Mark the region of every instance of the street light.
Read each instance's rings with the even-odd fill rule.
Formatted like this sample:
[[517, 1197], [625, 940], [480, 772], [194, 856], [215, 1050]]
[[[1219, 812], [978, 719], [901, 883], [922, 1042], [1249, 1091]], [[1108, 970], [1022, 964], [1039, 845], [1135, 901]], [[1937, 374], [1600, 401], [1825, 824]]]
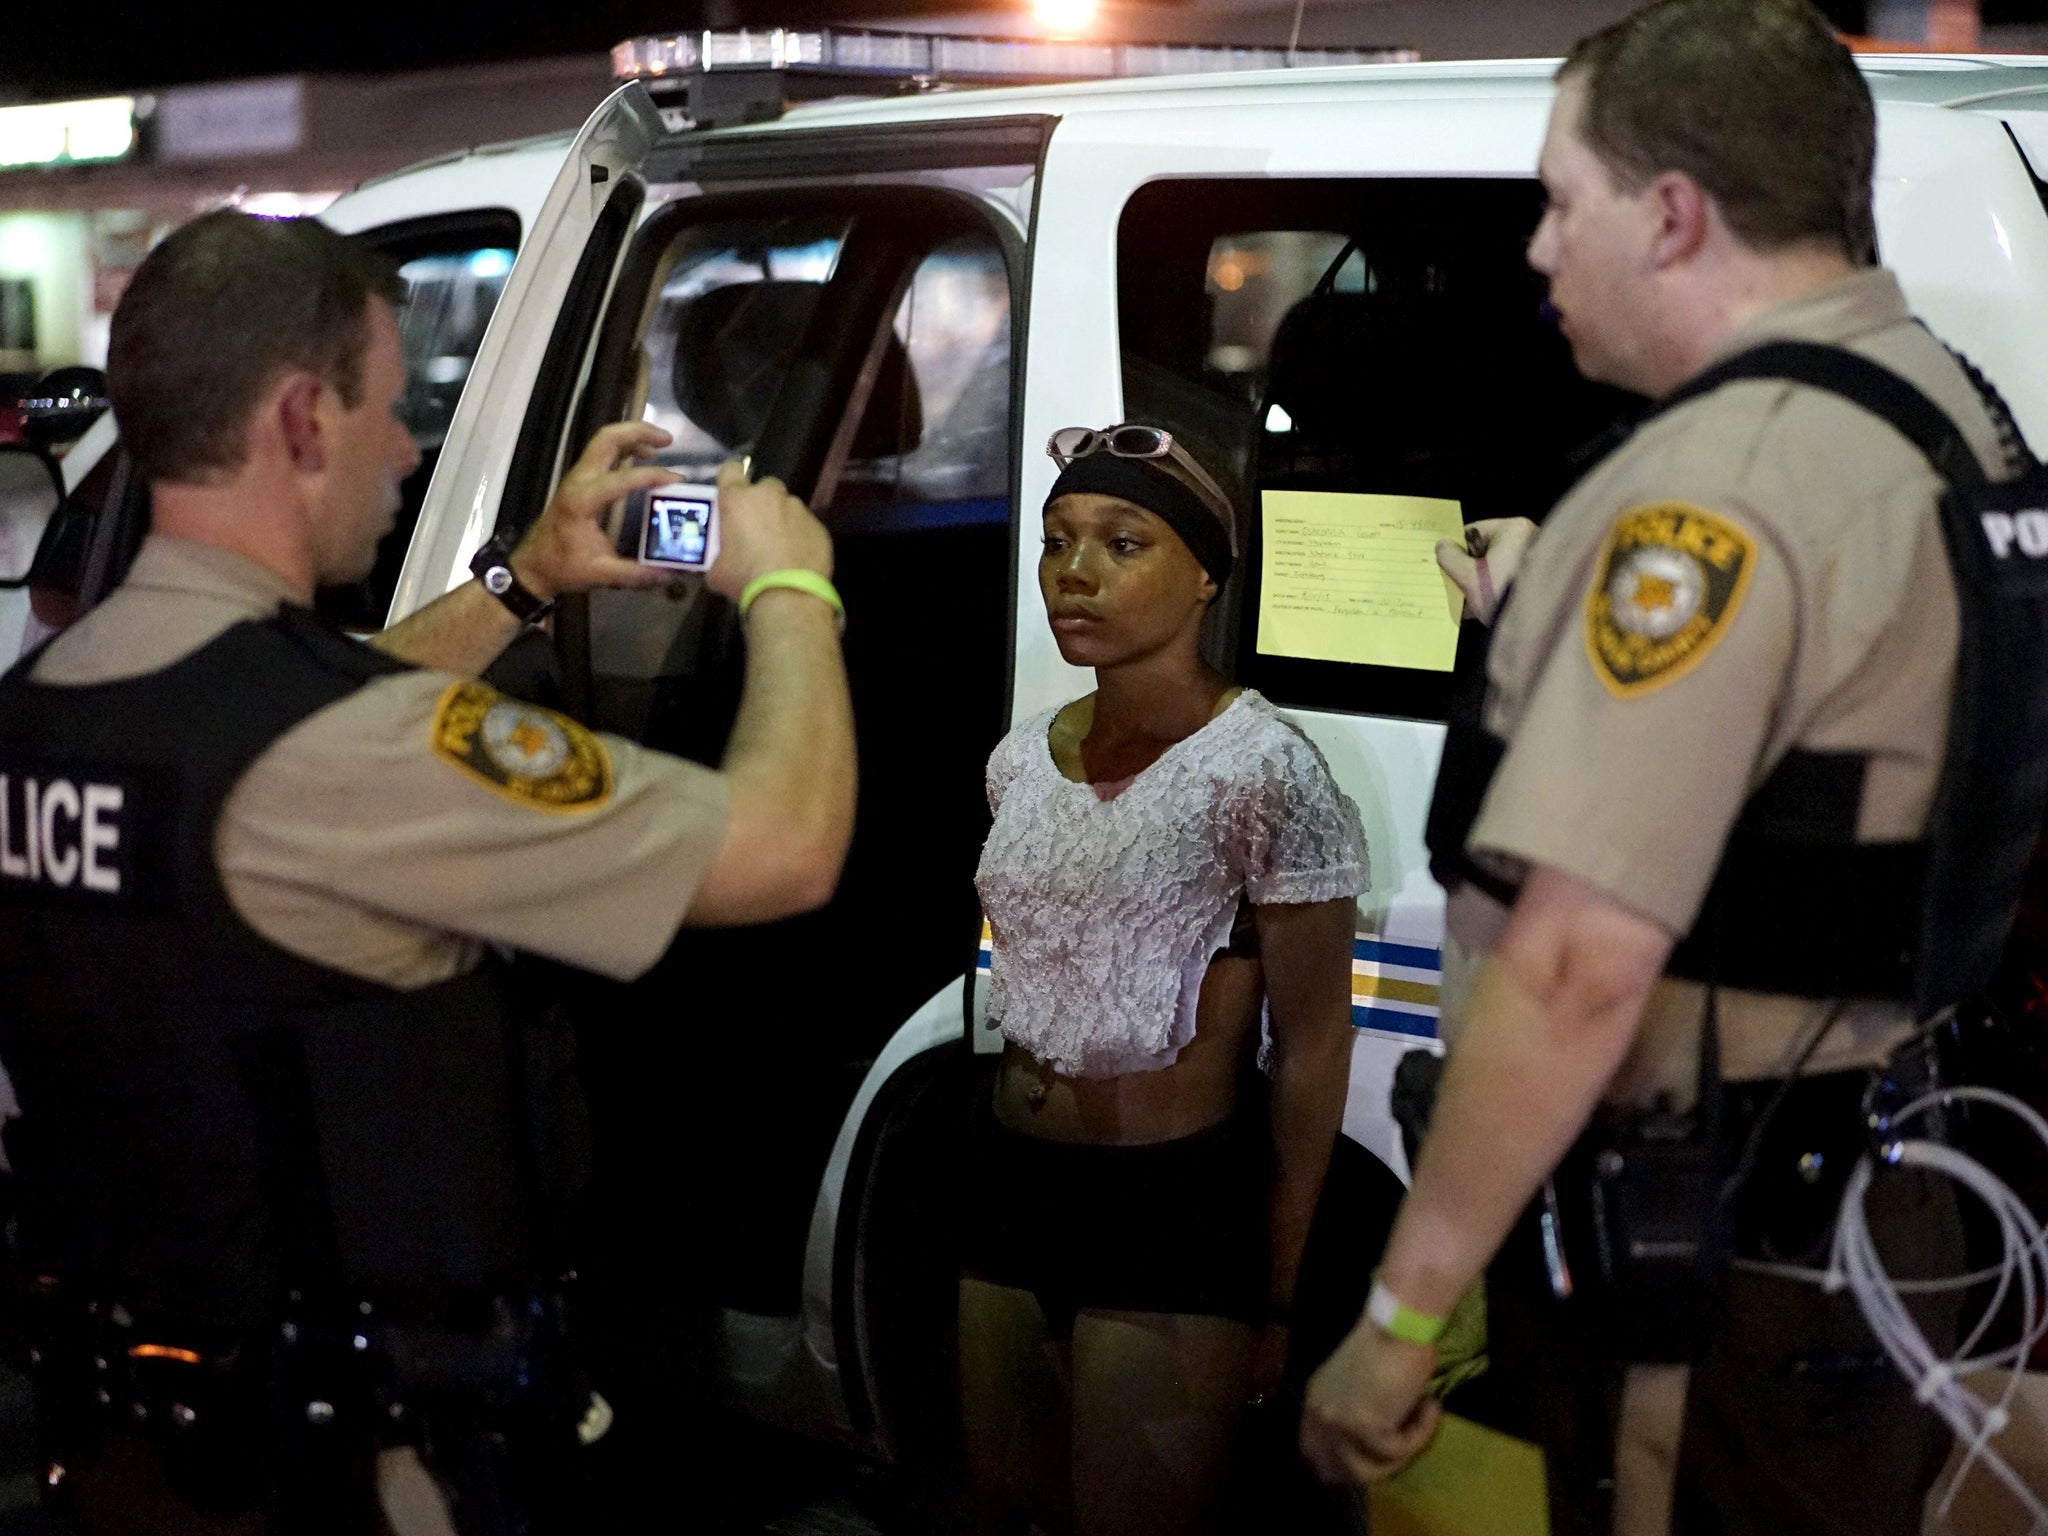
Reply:
[[1097, 7], [1096, 0], [1033, 0], [1033, 9], [1036, 19], [1047, 35], [1055, 37], [1073, 36], [1086, 31], [1095, 18]]

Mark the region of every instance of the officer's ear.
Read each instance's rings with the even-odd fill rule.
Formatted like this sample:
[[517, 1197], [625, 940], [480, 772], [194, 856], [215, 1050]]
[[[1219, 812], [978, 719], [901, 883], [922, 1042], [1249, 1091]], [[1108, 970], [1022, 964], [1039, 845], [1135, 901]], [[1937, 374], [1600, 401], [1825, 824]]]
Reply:
[[326, 447], [322, 416], [323, 396], [331, 389], [319, 376], [309, 371], [293, 371], [274, 385], [267, 409], [280, 429], [284, 448], [295, 470], [302, 473], [317, 473], [325, 469]]
[[1720, 217], [1712, 198], [1693, 177], [1678, 171], [1667, 171], [1652, 179], [1640, 195], [1646, 205], [1651, 227], [1650, 259], [1654, 268], [1660, 271], [1684, 264], [1695, 256], [1707, 244]]

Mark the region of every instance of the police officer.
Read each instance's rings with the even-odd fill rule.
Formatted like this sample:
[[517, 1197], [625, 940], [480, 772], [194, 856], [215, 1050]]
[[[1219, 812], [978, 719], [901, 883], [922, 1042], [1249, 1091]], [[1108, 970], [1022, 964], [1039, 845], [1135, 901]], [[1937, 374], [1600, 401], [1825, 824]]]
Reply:
[[[1753, 1155], [1726, 1291], [1700, 1293], [1695, 1348], [1622, 1347], [1636, 1314], [1549, 1308], [1542, 1257], [1515, 1249], [1487, 1282], [1498, 1364], [1550, 1350], [1551, 1381], [1587, 1383], [1567, 1413], [1529, 1413], [1521, 1426], [1549, 1451], [1554, 1529], [1603, 1530], [1611, 1475], [1614, 1530], [1914, 1533], [1947, 1436], [1890, 1367], [1848, 1299], [1756, 1262], [1770, 1255], [1811, 1268], [1854, 1146], [1869, 1072], [1915, 1030], [1910, 980], [1874, 970], [1810, 985], [1803, 950], [1850, 952], [1915, 900], [1907, 873], [1942, 771], [1958, 646], [1958, 600], [1937, 511], [1944, 485], [1926, 455], [1882, 417], [1824, 389], [1756, 377], [1687, 396], [1651, 418], [1565, 498], [1528, 551], [1492, 635], [1482, 718], [1448, 745], [1431, 832], [1448, 899], [1444, 1020], [1452, 1045], [1434, 1119], [1363, 1320], [1312, 1383], [1303, 1448], [1326, 1477], [1367, 1482], [1400, 1467], [1431, 1439], [1433, 1339], [1584, 1129], [1640, 1111], [1697, 1137], [1714, 1104], [1722, 1140]], [[1846, 347], [1912, 384], [1953, 420], [1989, 479], [2020, 469], [1996, 410], [1873, 261], [1873, 104], [1853, 62], [1806, 0], [1665, 0], [1580, 43], [1564, 64], [1539, 170], [1549, 203], [1530, 248], [1582, 373], [1666, 403], [1718, 361], [1782, 340]], [[1871, 1190], [1870, 1224], [1896, 1274], [1958, 1273], [1960, 1240], [1953, 1194], [1889, 1172]], [[1757, 977], [1759, 900], [1823, 866], [1857, 871], [1775, 936], [1785, 980]], [[1833, 1181], [1821, 1218], [1748, 1198], [1831, 1126], [1848, 1127], [1850, 1148], [1805, 1163]], [[1722, 870], [1724, 849], [1773, 811], [1766, 856], [1746, 887]], [[1598, 1265], [1584, 1249], [1553, 1255], [1552, 1270], [1575, 1268], [1583, 1291]], [[1570, 1228], [1569, 1176], [1558, 1174], [1552, 1229]], [[1542, 1384], [1501, 1380], [1508, 1401]], [[1939, 1349], [1946, 1314], [1923, 1316]], [[1653, 1196], [1684, 1193], [1675, 1172]]]
[[405, 388], [391, 271], [318, 223], [214, 213], [175, 232], [139, 268], [112, 323], [109, 387], [125, 446], [153, 489], [153, 529], [120, 588], [0, 683], [0, 1046], [23, 1110], [7, 1141], [24, 1192], [23, 1238], [47, 1302], [41, 1409], [60, 1482], [90, 1529], [359, 1530], [378, 1524], [372, 1465], [405, 1472], [385, 1447], [420, 1443], [468, 1532], [530, 1528], [534, 1469], [604, 1424], [559, 1337], [533, 1196], [529, 1073], [496, 956], [519, 949], [628, 979], [659, 958], [679, 925], [760, 921], [820, 905], [833, 888], [851, 831], [855, 763], [828, 534], [778, 483], [721, 472], [722, 549], [709, 586], [740, 602], [748, 643], [743, 697], [722, 768], [715, 771], [614, 739], [492, 690], [475, 674], [560, 594], [665, 579], [616, 555], [602, 520], [611, 503], [674, 475], [634, 460], [667, 437], [639, 423], [602, 429], [523, 537], [486, 543], [473, 580], [363, 646], [313, 617], [314, 589], [365, 576], [420, 454], [396, 412]]

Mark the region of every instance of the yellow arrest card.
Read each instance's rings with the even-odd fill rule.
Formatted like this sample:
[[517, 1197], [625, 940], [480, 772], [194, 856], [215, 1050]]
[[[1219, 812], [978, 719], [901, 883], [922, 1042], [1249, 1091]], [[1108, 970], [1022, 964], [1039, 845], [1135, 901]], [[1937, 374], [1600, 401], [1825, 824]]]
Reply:
[[1457, 501], [1421, 497], [1271, 490], [1262, 495], [1263, 555], [1257, 649], [1265, 655], [1443, 671], [1452, 670], [1463, 598], [1435, 562], [1434, 545], [1441, 538], [1463, 543], [1463, 513]]
[[1447, 1412], [1427, 1448], [1399, 1473], [1369, 1490], [1369, 1530], [1376, 1536], [1549, 1536], [1548, 1508], [1543, 1455], [1539, 1447]]

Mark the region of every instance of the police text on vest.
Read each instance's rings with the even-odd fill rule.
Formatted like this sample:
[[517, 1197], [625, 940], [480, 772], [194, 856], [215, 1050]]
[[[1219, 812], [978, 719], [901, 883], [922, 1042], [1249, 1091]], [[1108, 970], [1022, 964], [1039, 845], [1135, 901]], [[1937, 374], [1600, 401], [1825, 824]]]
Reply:
[[120, 849], [124, 790], [117, 785], [57, 777], [44, 779], [0, 772], [0, 878], [115, 894], [121, 892]]
[[2048, 511], [2035, 509], [2014, 512], [1988, 511], [1981, 514], [1981, 522], [1995, 558], [2004, 559], [2016, 544], [2022, 554], [2033, 559], [2048, 555]]

